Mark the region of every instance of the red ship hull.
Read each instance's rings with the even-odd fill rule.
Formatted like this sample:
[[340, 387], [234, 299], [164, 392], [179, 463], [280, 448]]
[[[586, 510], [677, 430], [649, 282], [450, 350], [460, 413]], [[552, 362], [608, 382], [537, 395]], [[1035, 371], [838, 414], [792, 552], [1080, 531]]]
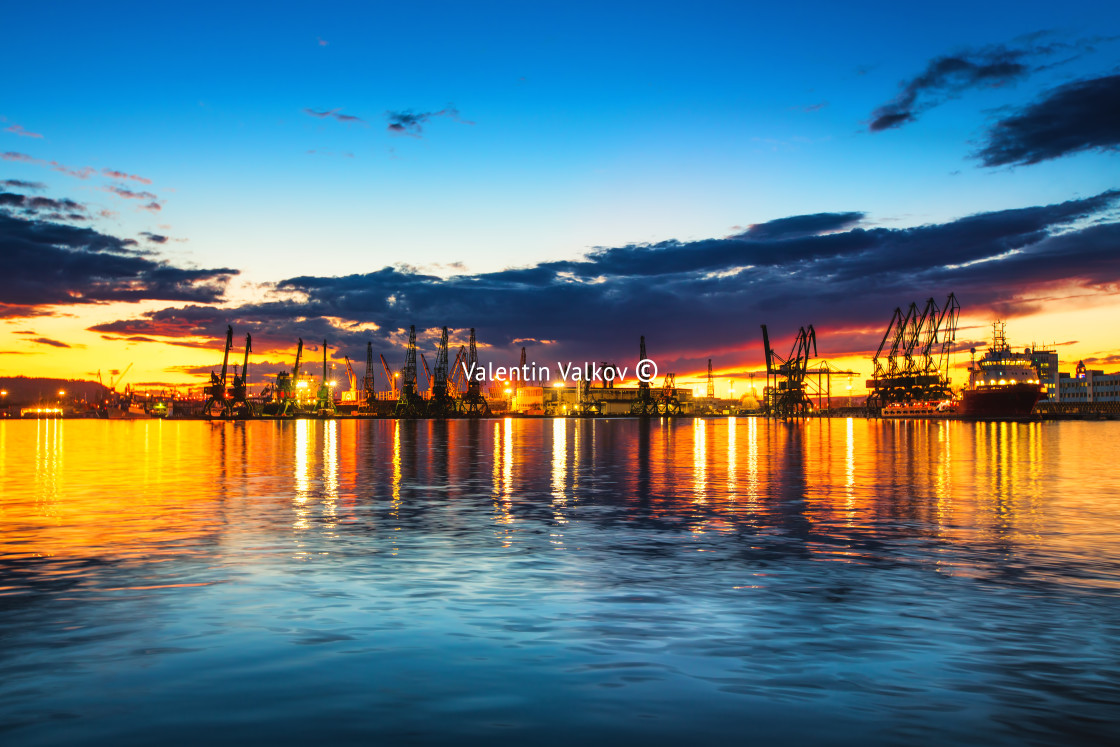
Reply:
[[1024, 418], [1030, 416], [1034, 407], [1042, 396], [1041, 388], [1032, 384], [1016, 384], [1005, 386], [967, 390], [963, 394], [961, 409], [959, 414], [964, 417], [1000, 419], [1005, 418]]

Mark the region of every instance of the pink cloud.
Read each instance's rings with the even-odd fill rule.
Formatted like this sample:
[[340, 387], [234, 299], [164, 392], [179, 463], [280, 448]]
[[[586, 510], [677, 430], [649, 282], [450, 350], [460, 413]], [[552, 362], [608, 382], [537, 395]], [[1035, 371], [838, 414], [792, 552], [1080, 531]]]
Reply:
[[85, 167], [73, 169], [56, 161], [52, 161], [48, 162], [41, 159], [34, 158], [26, 154], [15, 152], [5, 152], [0, 155], [0, 159], [10, 161], [15, 161], [50, 167], [55, 170], [80, 179], [86, 179], [96, 171], [90, 167]]
[[24, 137], [38, 138], [40, 139], [44, 136], [41, 134], [25, 130], [23, 127], [17, 124], [13, 124], [4, 130], [10, 132], [19, 136]]
[[152, 184], [151, 180], [140, 176], [105, 168], [101, 173], [105, 176], [116, 179], [123, 180], [132, 180], [147, 185]]
[[124, 188], [116, 186], [107, 186], [105, 190], [125, 199], [158, 200], [158, 196], [153, 193], [145, 191], [141, 192], [137, 192]]

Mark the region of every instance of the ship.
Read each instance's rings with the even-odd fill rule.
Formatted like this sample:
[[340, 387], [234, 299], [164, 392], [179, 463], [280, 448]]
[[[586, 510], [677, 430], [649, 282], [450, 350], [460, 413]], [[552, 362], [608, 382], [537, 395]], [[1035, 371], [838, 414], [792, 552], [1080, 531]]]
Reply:
[[1005, 323], [997, 320], [993, 324], [993, 341], [987, 352], [980, 359], [976, 359], [976, 347], [971, 350], [973, 358], [969, 370], [969, 382], [962, 395], [959, 415], [965, 418], [978, 419], [1018, 419], [1030, 417], [1035, 406], [1042, 397], [1043, 389], [1039, 375], [1033, 364], [1029, 351], [1015, 353], [1006, 342]]

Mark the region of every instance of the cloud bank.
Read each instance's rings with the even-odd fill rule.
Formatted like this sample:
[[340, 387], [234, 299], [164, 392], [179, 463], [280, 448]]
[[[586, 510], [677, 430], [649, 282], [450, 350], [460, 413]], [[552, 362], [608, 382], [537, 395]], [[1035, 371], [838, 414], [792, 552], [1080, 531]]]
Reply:
[[537, 355], [623, 362], [636, 355], [638, 337], [643, 334], [657, 359], [694, 360], [758, 348], [758, 324], [767, 323], [777, 339], [810, 322], [818, 327], [822, 357], [873, 350], [894, 306], [955, 292], [968, 311], [1014, 316], [1039, 310], [1055, 293], [1114, 293], [1120, 286], [1120, 226], [1112, 212], [1120, 201], [1120, 190], [1058, 204], [982, 213], [943, 223], [905, 228], [862, 228], [863, 213], [849, 212], [793, 216], [759, 224], [736, 236], [687, 242], [674, 241], [599, 249], [579, 260], [546, 262], [526, 267], [444, 278], [396, 267], [341, 277], [300, 276], [278, 282], [275, 289], [305, 300], [279, 300], [227, 309], [193, 303], [99, 326], [94, 330], [110, 335], [221, 341], [227, 323], [276, 349], [294, 349], [295, 338], [325, 339], [358, 361], [368, 339], [383, 351], [401, 344], [401, 330], [412, 324], [429, 333], [422, 345], [432, 347], [435, 329], [448, 324], [461, 339], [468, 327], [476, 327], [483, 343], [510, 353], [517, 344], [529, 344]]

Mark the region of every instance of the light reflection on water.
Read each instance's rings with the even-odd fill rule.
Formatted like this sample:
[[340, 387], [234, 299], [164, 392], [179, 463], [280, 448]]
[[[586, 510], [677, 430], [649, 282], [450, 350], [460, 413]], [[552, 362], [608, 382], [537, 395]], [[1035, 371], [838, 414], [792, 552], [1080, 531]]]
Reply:
[[614, 742], [626, 736], [661, 745], [704, 736], [827, 743], [1061, 743], [1118, 737], [1120, 690], [1120, 479], [1108, 455], [1119, 452], [1120, 424], [815, 421], [793, 424], [736, 418], [703, 420], [302, 421], [271, 423], [0, 421], [0, 732], [16, 743], [242, 741], [445, 741]]

